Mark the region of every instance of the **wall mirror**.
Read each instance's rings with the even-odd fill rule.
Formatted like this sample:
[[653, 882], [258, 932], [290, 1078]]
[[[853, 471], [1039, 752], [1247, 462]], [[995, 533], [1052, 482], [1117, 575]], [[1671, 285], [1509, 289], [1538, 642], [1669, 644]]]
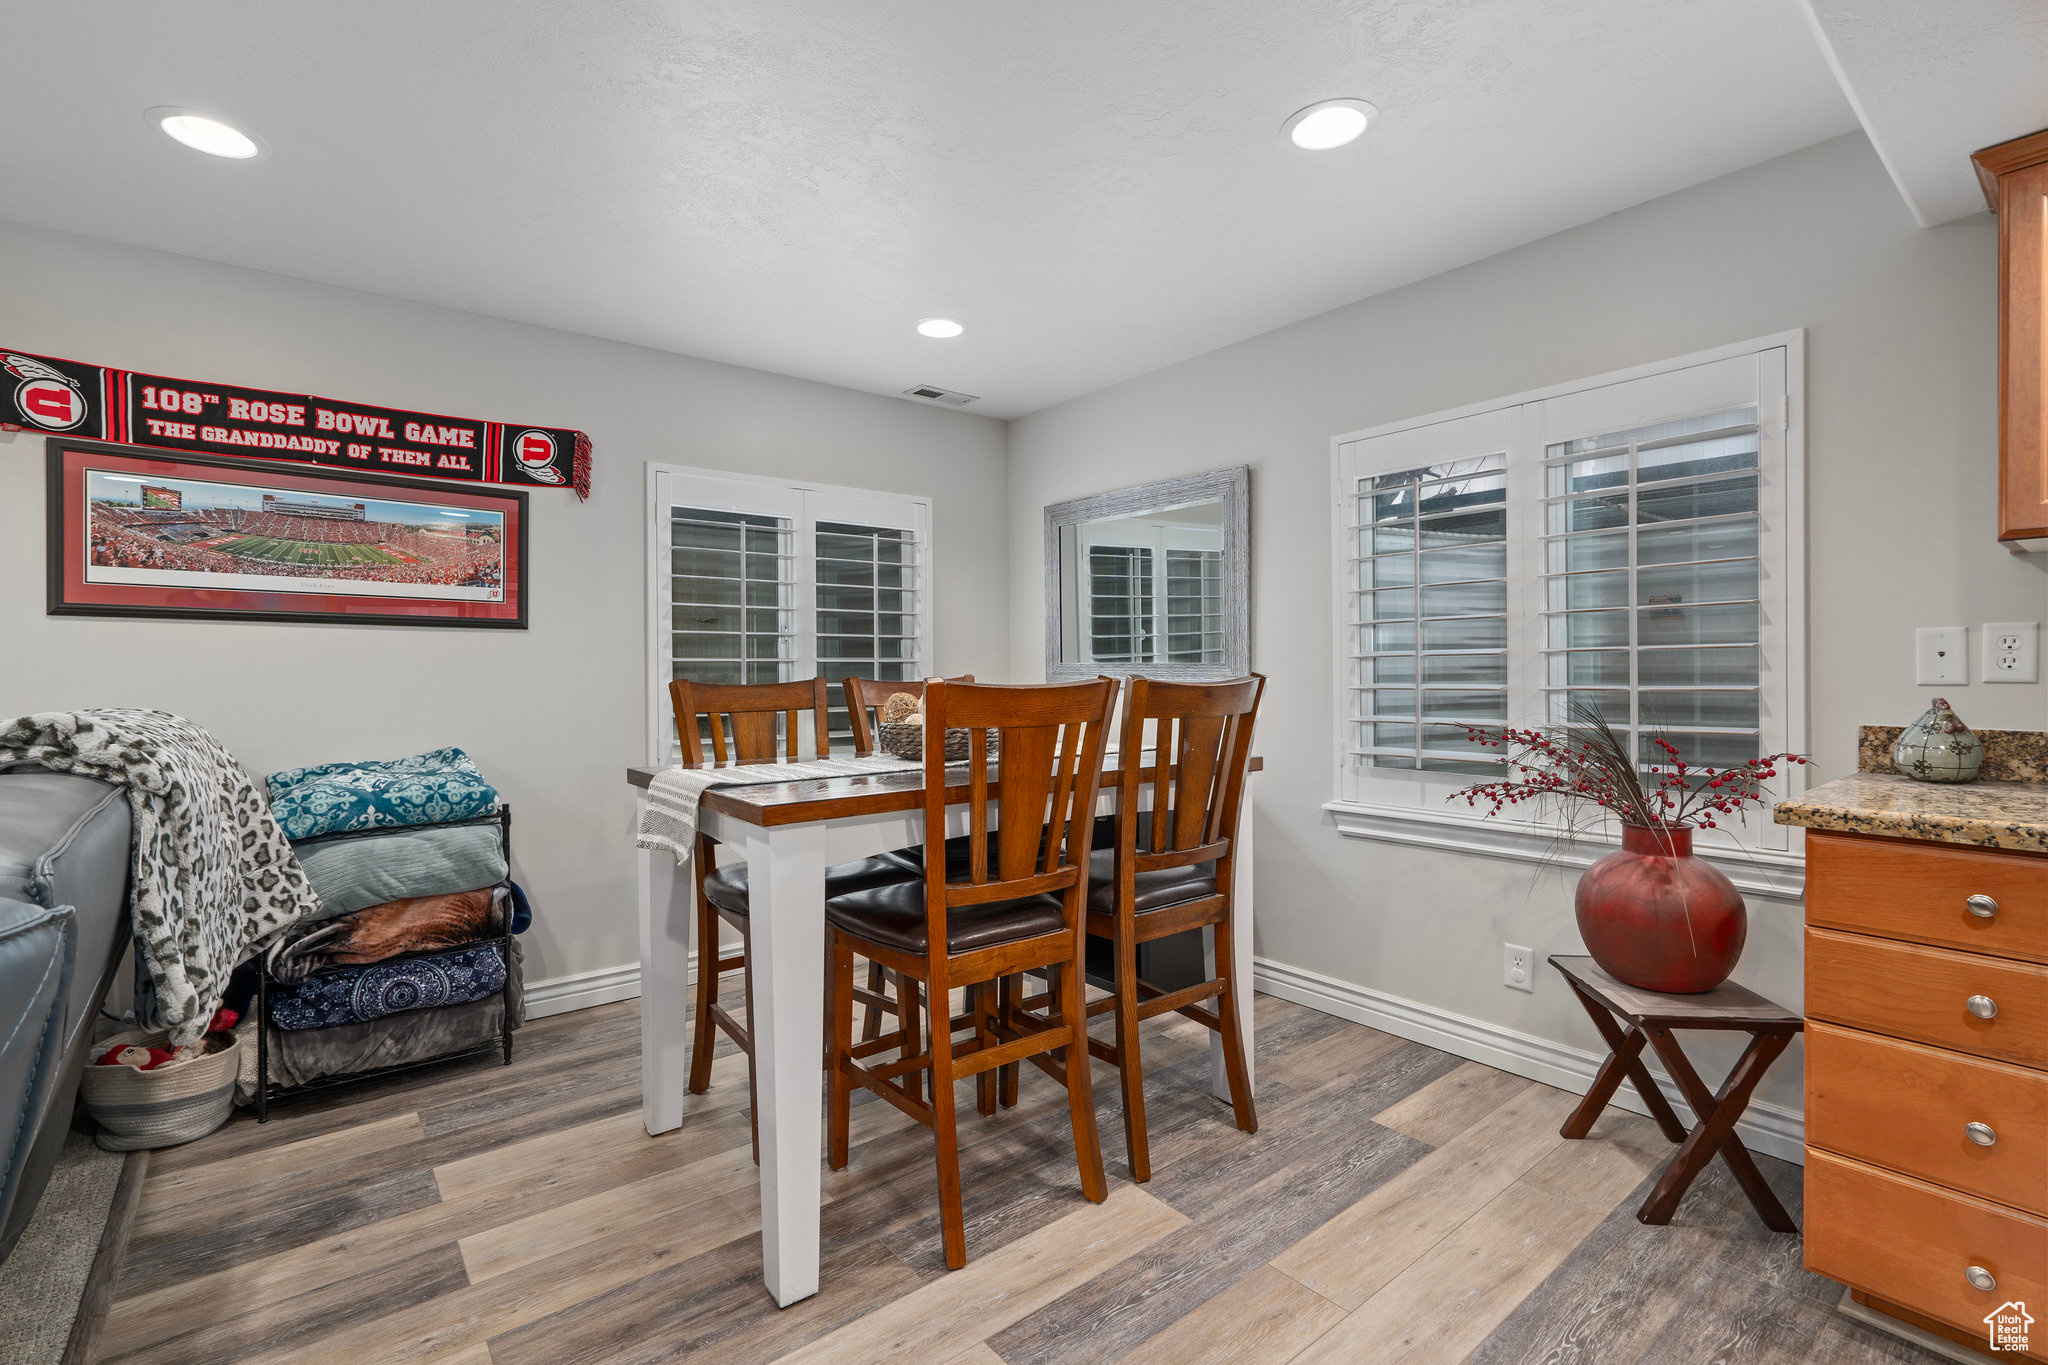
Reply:
[[1249, 468], [1242, 466], [1077, 499], [1046, 508], [1046, 677], [1054, 681], [1109, 675], [1205, 680], [1241, 676], [1249, 671]]

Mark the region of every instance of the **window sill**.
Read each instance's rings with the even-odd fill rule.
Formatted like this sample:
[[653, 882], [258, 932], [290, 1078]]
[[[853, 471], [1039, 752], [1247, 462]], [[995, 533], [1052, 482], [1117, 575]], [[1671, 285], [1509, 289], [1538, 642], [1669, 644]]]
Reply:
[[[1340, 834], [1353, 838], [1562, 867], [1581, 870], [1619, 847], [1619, 841], [1593, 832], [1566, 844], [1544, 829], [1526, 824], [1407, 808], [1334, 801], [1323, 803]], [[1746, 895], [1795, 902], [1803, 897], [1805, 870], [1803, 854], [1773, 850], [1696, 846], [1696, 852], [1725, 874]]]

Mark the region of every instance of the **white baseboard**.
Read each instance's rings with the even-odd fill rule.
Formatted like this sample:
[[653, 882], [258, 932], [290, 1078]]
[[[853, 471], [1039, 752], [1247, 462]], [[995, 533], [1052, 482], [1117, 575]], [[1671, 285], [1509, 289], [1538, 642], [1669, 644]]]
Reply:
[[540, 1018], [639, 997], [640, 993], [640, 966], [637, 962], [527, 983], [525, 990], [527, 1018]]
[[[1585, 1094], [1604, 1056], [1266, 959], [1254, 958], [1255, 989], [1573, 1093]], [[1752, 1149], [1803, 1166], [1803, 1115], [1780, 1106], [1753, 1100], [1736, 1129]], [[1611, 1103], [1640, 1115], [1648, 1112], [1632, 1084], [1624, 1083]], [[1681, 1119], [1691, 1122], [1692, 1112], [1668, 1078], [1652, 1073]]]
[[[1603, 1056], [1263, 958], [1254, 958], [1254, 983], [1257, 990], [1580, 1095], [1587, 1090]], [[525, 988], [528, 1018], [539, 1018], [639, 997], [639, 964], [633, 963], [532, 982]], [[1803, 1118], [1797, 1111], [1753, 1100], [1738, 1127], [1746, 1145], [1760, 1152], [1803, 1165]], [[1624, 1083], [1612, 1103], [1639, 1115], [1648, 1112], [1631, 1084]], [[1693, 1113], [1668, 1078], [1658, 1075], [1659, 1086], [1681, 1117], [1690, 1120]]]

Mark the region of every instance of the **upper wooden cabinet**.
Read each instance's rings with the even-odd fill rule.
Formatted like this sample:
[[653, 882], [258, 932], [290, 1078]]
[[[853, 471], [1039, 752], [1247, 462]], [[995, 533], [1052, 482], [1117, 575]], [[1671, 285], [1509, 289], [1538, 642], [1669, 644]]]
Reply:
[[2000, 464], [1999, 539], [2016, 552], [2048, 550], [2048, 324], [2048, 296], [2043, 293], [2048, 260], [2048, 130], [1979, 151], [1972, 158], [1991, 208], [2000, 218]]

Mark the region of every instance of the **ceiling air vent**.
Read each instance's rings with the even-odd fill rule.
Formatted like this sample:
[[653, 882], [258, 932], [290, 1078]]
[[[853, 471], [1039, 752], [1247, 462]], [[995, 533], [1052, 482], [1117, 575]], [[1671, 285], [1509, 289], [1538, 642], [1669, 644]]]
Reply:
[[946, 390], [931, 385], [920, 385], [904, 391], [904, 395], [912, 398], [959, 407], [979, 401], [978, 396]]

